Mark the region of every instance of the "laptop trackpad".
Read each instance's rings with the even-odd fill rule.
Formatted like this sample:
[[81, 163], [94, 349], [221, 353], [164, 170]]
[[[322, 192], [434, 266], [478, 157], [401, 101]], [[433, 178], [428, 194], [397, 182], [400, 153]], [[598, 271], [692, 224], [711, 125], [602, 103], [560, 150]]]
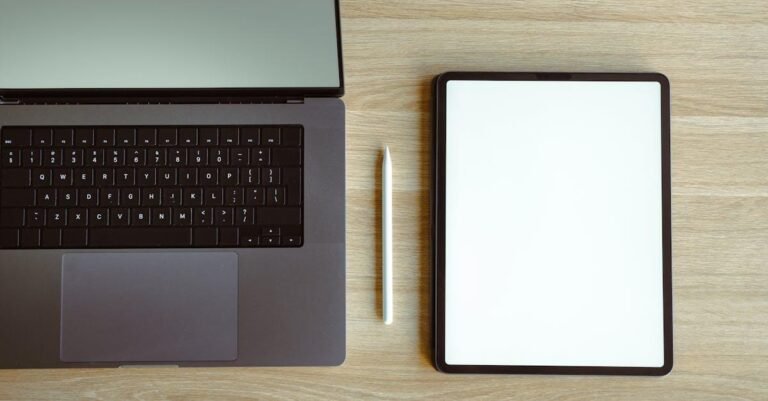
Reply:
[[60, 358], [66, 362], [124, 362], [215, 361], [230, 361], [237, 358], [237, 315], [238, 265], [237, 254], [229, 252], [202, 253], [163, 252], [159, 253], [85, 253], [65, 254], [62, 259], [61, 343]]

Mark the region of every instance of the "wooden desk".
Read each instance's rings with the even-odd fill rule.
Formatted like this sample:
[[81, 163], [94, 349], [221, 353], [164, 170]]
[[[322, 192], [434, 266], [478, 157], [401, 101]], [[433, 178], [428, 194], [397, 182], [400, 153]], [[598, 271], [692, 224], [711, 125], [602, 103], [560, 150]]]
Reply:
[[[0, 371], [0, 399], [78, 400], [82, 399], [141, 400], [264, 399], [470, 398], [537, 400], [768, 400], [768, 6], [764, 0], [518, 1], [494, 0], [352, 0], [342, 1], [348, 134], [348, 303], [348, 358], [339, 368], [159, 369]], [[659, 71], [668, 75], [672, 84], [672, 99], [675, 367], [668, 377], [449, 376], [435, 372], [430, 363], [429, 239], [430, 81], [437, 72], [465, 70]], [[385, 328], [380, 317], [378, 158], [384, 143], [392, 147], [395, 167], [396, 293], [396, 324]]]

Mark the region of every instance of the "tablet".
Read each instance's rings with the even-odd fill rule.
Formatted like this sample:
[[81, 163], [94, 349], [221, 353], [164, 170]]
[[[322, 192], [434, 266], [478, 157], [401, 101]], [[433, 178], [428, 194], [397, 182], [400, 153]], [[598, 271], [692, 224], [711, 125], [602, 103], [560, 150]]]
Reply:
[[664, 375], [672, 369], [670, 146], [669, 82], [662, 74], [528, 73], [490, 73], [452, 72], [436, 77], [433, 203], [433, 225], [435, 366], [448, 373], [512, 373]]

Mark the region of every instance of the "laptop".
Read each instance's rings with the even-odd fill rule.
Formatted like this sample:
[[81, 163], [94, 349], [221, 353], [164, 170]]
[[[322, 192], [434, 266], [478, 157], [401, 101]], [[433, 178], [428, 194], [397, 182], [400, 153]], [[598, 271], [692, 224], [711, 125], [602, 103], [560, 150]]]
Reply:
[[207, 366], [320, 366], [341, 364], [345, 357], [345, 116], [338, 0], [183, 1], [19, 0], [0, 4], [0, 351], [0, 368], [112, 367], [138, 365]]

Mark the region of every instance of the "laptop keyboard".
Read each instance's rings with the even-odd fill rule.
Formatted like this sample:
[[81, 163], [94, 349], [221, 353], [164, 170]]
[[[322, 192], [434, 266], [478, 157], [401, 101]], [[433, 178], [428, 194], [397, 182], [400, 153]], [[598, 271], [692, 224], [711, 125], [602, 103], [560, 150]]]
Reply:
[[166, 248], [253, 247], [298, 247], [302, 245], [303, 129], [299, 126], [246, 126], [142, 127], [3, 127], [0, 133], [0, 249]]

